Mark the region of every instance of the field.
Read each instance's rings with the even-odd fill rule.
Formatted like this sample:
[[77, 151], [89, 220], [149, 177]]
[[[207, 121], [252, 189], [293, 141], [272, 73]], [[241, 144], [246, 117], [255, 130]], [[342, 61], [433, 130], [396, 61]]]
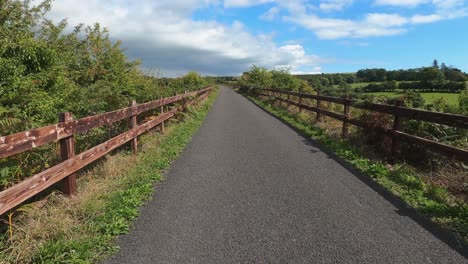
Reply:
[[[422, 97], [426, 100], [426, 104], [430, 104], [441, 97], [445, 99], [449, 105], [458, 105], [458, 99], [460, 94], [458, 93], [448, 93], [429, 92], [425, 93], [421, 93]], [[395, 92], [380, 92], [368, 93], [370, 94], [387, 96], [392, 97], [396, 97], [402, 95], [402, 91], [397, 91]]]

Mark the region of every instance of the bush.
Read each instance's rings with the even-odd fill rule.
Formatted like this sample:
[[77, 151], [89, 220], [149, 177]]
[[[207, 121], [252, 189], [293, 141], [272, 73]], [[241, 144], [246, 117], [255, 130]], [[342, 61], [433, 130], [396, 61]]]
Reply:
[[420, 93], [415, 92], [411, 91], [407, 91], [403, 96], [398, 99], [401, 99], [403, 102], [405, 107], [416, 108], [424, 107], [425, 105], [425, 100], [421, 95]]
[[363, 88], [364, 91], [367, 92], [392, 92], [399, 87], [398, 86], [396, 81], [387, 81], [389, 82], [379, 83], [372, 83]]
[[468, 114], [468, 88], [465, 88], [461, 93], [459, 97], [459, 108], [460, 112], [464, 114]]

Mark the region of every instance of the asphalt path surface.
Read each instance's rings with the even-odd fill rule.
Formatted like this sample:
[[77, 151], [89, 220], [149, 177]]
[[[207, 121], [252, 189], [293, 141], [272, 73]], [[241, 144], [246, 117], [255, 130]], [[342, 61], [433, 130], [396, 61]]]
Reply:
[[203, 125], [181, 155], [165, 175], [166, 181], [156, 186], [154, 198], [145, 206], [130, 233], [119, 238], [120, 251], [104, 263], [354, 263], [468, 263], [461, 253], [448, 246], [452, 242], [443, 240], [444, 233], [440, 236], [411, 214], [411, 210], [404, 209], [359, 176], [346, 168], [330, 154], [325, 152], [282, 122], [262, 110], [247, 99], [227, 88], [222, 89]]

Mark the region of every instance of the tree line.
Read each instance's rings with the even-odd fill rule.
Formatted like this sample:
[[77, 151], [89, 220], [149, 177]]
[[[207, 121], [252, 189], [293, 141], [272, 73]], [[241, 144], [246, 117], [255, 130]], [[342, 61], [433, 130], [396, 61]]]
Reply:
[[418, 91], [459, 92], [466, 87], [465, 83], [468, 79], [468, 75], [457, 68], [452, 66], [448, 66], [443, 62], [440, 66], [437, 60], [436, 60], [428, 67], [423, 67], [404, 70], [387, 70], [382, 68], [362, 69], [354, 73], [310, 75], [299, 75], [298, 77], [308, 81], [313, 86], [322, 89], [333, 86], [345, 86], [345, 84], [362, 83], [371, 83], [362, 90], [367, 92], [386, 91], [393, 91], [397, 89]]

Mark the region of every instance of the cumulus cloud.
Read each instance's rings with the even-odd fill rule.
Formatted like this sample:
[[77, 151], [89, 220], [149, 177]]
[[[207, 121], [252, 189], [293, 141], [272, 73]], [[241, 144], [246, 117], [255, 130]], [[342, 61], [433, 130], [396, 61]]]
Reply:
[[[314, 55], [306, 54], [302, 46], [298, 45], [295, 49], [291, 49], [287, 46], [278, 46], [269, 35], [252, 35], [241, 22], [237, 21], [229, 25], [223, 24], [213, 20], [191, 20], [191, 14], [200, 7], [218, 4], [216, 0], [143, 0], [136, 2], [128, 0], [118, 0], [107, 2], [96, 0], [81, 0], [79, 9], [75, 7], [77, 1], [69, 0], [62, 0], [54, 3], [50, 16], [56, 21], [67, 17], [71, 26], [81, 23], [90, 24], [98, 22], [110, 30], [112, 38], [121, 40], [131, 58], [142, 58], [144, 67], [148, 69], [160, 69], [165, 76], [180, 75], [190, 70], [194, 70], [209, 75], [227, 75], [238, 74], [246, 70], [252, 64], [273, 67], [280, 65], [288, 65], [294, 70], [302, 70], [316, 67], [320, 62], [320, 58]], [[230, 0], [229, 5], [245, 5], [252, 2], [244, 0]], [[266, 2], [262, 0], [257, 2]]]
[[[418, 24], [429, 23], [433, 23], [438, 21], [468, 16], [468, 10], [466, 6], [465, 0], [375, 0], [374, 4], [377, 6], [386, 6], [415, 7], [426, 3], [430, 8], [425, 9], [433, 11], [428, 14], [423, 14], [417, 13], [406, 16], [396, 13], [366, 13], [360, 15], [364, 18], [357, 19], [353, 18], [336, 18], [328, 16], [324, 17], [319, 14], [316, 9], [307, 8], [307, 5], [302, 0], [290, 0], [294, 5], [294, 9], [290, 8], [291, 4], [286, 5], [284, 0], [277, 0], [278, 4], [290, 12], [282, 18], [286, 21], [291, 22], [313, 31], [319, 39], [363, 38], [398, 35], [408, 31], [409, 26]], [[319, 6], [321, 11], [341, 10], [352, 4], [353, 0], [322, 0]]]
[[297, 16], [291, 16], [286, 18], [286, 20], [299, 24], [314, 31], [319, 38], [324, 39], [355, 38], [382, 36], [386, 36], [400, 34], [406, 31], [402, 26], [406, 24], [409, 20], [396, 14], [373, 13], [366, 15], [365, 19], [359, 21], [355, 21], [348, 19], [336, 19], [322, 18], [316, 15], [310, 15], [304, 14]]

